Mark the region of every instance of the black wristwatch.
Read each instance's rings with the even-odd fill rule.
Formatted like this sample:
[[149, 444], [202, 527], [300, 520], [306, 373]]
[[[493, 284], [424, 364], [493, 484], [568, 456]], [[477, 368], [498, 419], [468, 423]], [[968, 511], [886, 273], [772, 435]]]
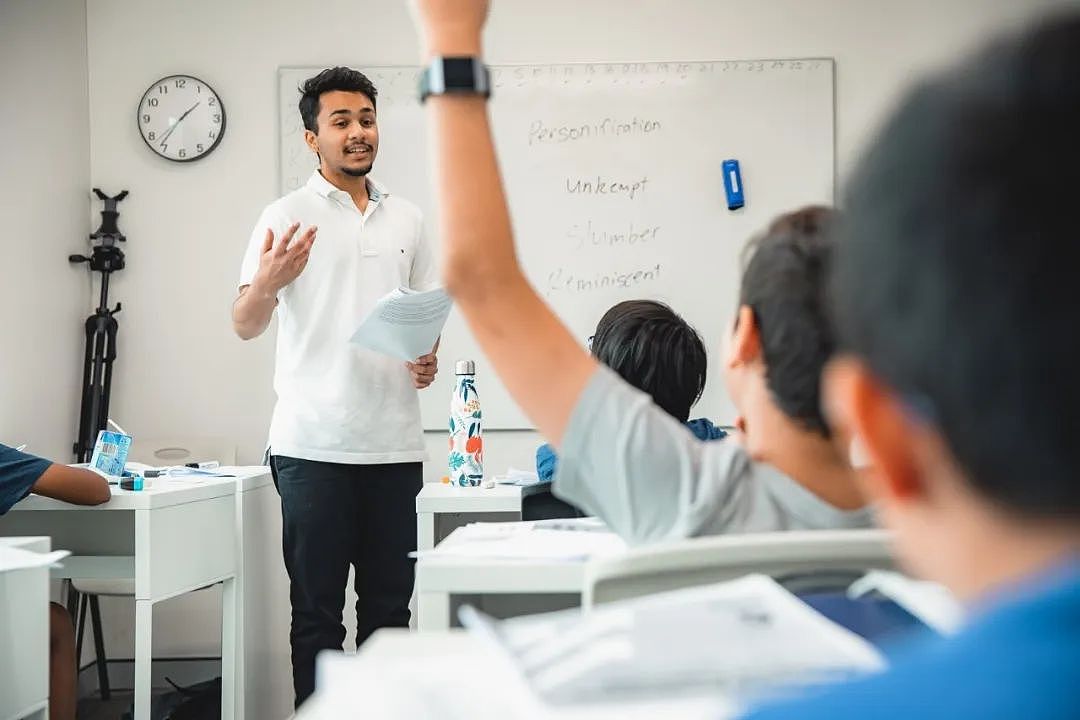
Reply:
[[453, 94], [466, 94], [479, 95], [485, 98], [490, 97], [491, 92], [489, 70], [477, 57], [436, 57], [423, 72], [420, 79], [419, 90], [421, 103], [430, 95]]

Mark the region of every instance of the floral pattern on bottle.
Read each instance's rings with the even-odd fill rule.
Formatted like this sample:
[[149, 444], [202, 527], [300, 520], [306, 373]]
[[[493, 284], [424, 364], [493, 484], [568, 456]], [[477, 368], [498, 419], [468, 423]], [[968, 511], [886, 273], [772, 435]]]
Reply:
[[449, 426], [449, 448], [448, 467], [451, 484], [462, 486], [480, 486], [483, 480], [483, 458], [482, 415], [479, 398], [475, 385], [475, 375], [458, 375], [451, 399]]

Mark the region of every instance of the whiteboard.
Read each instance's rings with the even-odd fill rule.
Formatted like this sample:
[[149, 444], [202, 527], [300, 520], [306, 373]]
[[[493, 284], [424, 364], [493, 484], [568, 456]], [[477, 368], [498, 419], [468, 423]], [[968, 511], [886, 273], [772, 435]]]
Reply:
[[[583, 345], [606, 308], [624, 299], [651, 298], [667, 302], [702, 334], [709, 352], [709, 380], [694, 415], [729, 421], [735, 413], [724, 389], [722, 339], [736, 309], [741, 249], [776, 214], [809, 203], [833, 204], [834, 196], [834, 61], [824, 58], [778, 60], [492, 66], [492, 123], [513, 219], [519, 258], [530, 281]], [[372, 175], [391, 190], [421, 206], [429, 232], [437, 226], [428, 157], [428, 136], [423, 108], [417, 100], [418, 67], [372, 67], [356, 64], [377, 85], [380, 148]], [[532, 425], [511, 399], [455, 309], [447, 324], [439, 353], [441, 369], [436, 384], [420, 393], [424, 428], [445, 429], [455, 359], [475, 359], [486, 429], [528, 429]], [[279, 69], [280, 187], [283, 194], [302, 185], [317, 165], [313, 154], [303, 145], [297, 87], [322, 67]], [[723, 159], [740, 161], [747, 205], [738, 211], [727, 210], [721, 168]]]

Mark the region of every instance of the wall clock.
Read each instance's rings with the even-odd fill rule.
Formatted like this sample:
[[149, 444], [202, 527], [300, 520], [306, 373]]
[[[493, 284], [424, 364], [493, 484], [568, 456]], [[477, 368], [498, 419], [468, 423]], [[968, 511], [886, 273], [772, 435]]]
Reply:
[[149, 148], [165, 159], [177, 162], [190, 162], [204, 157], [214, 150], [222, 140], [226, 125], [225, 109], [219, 95], [205, 82], [189, 75], [178, 74], [164, 77], [146, 89], [138, 105], [137, 120], [140, 133]]

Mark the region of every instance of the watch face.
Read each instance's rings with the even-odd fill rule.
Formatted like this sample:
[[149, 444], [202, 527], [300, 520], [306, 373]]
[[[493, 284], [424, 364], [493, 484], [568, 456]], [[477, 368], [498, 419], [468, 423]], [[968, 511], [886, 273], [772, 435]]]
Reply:
[[207, 83], [188, 75], [173, 75], [161, 79], [148, 88], [143, 95], [138, 106], [137, 120], [140, 133], [147, 145], [158, 155], [172, 161], [189, 162], [208, 155], [220, 142], [224, 134], [226, 122], [225, 110], [219, 96]]
[[460, 89], [476, 89], [477, 84], [476, 69], [477, 62], [473, 58], [445, 57], [442, 62], [445, 88], [449, 90]]

